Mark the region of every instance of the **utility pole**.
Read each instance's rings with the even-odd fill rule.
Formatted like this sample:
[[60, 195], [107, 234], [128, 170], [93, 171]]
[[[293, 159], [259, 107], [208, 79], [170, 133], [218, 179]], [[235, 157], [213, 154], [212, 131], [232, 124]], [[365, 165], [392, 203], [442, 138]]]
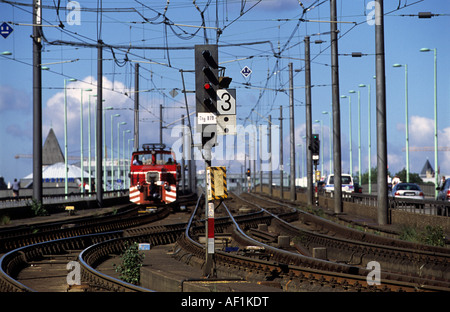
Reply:
[[189, 130], [188, 137], [188, 142], [187, 146], [189, 152], [188, 163], [188, 189], [190, 193], [192, 193], [195, 187], [194, 186], [196, 185], [195, 180], [195, 163], [192, 159], [193, 151], [193, 144], [192, 146], [193, 139], [192, 130], [189, 111], [188, 106], [187, 96], [187, 92], [185, 87], [184, 74], [184, 70], [180, 69], [180, 71], [183, 87], [183, 92], [185, 101], [186, 109], [186, 116], [188, 123]]
[[330, 8], [331, 54], [332, 90], [332, 100], [333, 122], [333, 142], [334, 151], [333, 149], [334, 167], [334, 213], [342, 213], [343, 209], [342, 202], [341, 159], [340, 116], [339, 82], [338, 48], [337, 35], [337, 19], [336, 0], [330, 0]]
[[378, 210], [378, 222], [380, 225], [384, 225], [388, 224], [388, 201], [387, 178], [387, 144], [386, 115], [386, 101], [385, 78], [384, 24], [383, 11], [383, 0], [376, 0], [375, 7], [375, 28], [376, 62], [376, 108], [377, 138], [377, 165], [378, 171], [377, 182], [378, 192], [377, 190]]
[[283, 190], [284, 186], [283, 179], [283, 169], [284, 171], [283, 164], [283, 117], [282, 106], [280, 106], [280, 118], [279, 116], [280, 124], [280, 164], [279, 168], [280, 174], [280, 198], [283, 199]]
[[[256, 153], [257, 135], [257, 129], [255, 129], [255, 131], [253, 134], [253, 157], [252, 164], [253, 168], [252, 173], [252, 185], [255, 191], [256, 191]], [[249, 153], [250, 155], [250, 152]]]
[[185, 167], [186, 149], [185, 130], [185, 121], [183, 113], [181, 116], [182, 134], [181, 133], [182, 139], [182, 150], [181, 169], [181, 174], [182, 188], [181, 190], [184, 196], [185, 193]]
[[42, 203], [42, 88], [41, 53], [42, 48], [41, 39], [41, 32], [42, 14], [41, 0], [34, 0], [33, 17], [33, 34], [32, 38], [33, 42], [33, 198], [37, 203]]
[[139, 65], [137, 62], [135, 65], [135, 88], [134, 109], [134, 151], [137, 151], [139, 148]]
[[294, 98], [293, 75], [293, 63], [288, 63], [289, 71], [289, 96], [290, 118], [290, 201], [296, 201], [295, 178], [295, 136], [294, 113]]
[[259, 134], [258, 132], [259, 138], [259, 171], [260, 189], [261, 194], [263, 191], [263, 181], [262, 162], [262, 142], [263, 134], [262, 129], [263, 129], [261, 124], [259, 128]]
[[314, 189], [313, 186], [312, 173], [313, 175], [312, 166], [312, 153], [311, 149], [312, 135], [312, 121], [311, 104], [312, 100], [311, 95], [311, 84], [310, 61], [310, 37], [306, 36], [304, 40], [305, 42], [305, 103], [306, 125], [306, 143], [307, 147], [306, 151], [307, 163], [307, 205], [312, 207], [313, 203], [313, 193]]
[[269, 161], [269, 173], [268, 171], [269, 178], [268, 176], [269, 182], [268, 180], [269, 187], [268, 185], [269, 191], [269, 195], [271, 196], [273, 195], [272, 178], [273, 180], [272, 171], [272, 134], [271, 130], [272, 124], [271, 119], [271, 115], [269, 115], [268, 118], [268, 124], [269, 122], [268, 129], [268, 151], [270, 156]]
[[159, 124], [160, 130], [160, 134], [159, 132], [160, 138], [160, 144], [163, 144], [163, 106], [164, 105], [160, 104], [160, 126]]
[[97, 203], [99, 207], [103, 207], [103, 193], [102, 172], [103, 168], [102, 163], [103, 158], [102, 151], [103, 142], [102, 141], [102, 133], [103, 125], [102, 127], [103, 105], [103, 100], [102, 91], [103, 87], [102, 80], [103, 73], [102, 64], [102, 57], [103, 43], [101, 39], [98, 42], [97, 50], [98, 54], [97, 58], [97, 110], [96, 133], [96, 143], [97, 147], [96, 164], [96, 197]]

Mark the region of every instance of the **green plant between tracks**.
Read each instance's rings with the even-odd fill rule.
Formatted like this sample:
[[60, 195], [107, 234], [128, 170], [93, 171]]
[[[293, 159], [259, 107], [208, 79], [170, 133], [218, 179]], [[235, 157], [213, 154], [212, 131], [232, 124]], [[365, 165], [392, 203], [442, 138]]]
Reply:
[[444, 247], [445, 245], [445, 235], [441, 226], [435, 226], [427, 225], [424, 230], [420, 231], [413, 227], [406, 226], [402, 228], [401, 233], [399, 238], [403, 240], [425, 244], [433, 246]]
[[33, 199], [29, 204], [31, 208], [32, 211], [34, 212], [35, 216], [46, 216], [48, 215], [48, 211], [45, 208], [42, 202], [36, 201], [38, 200]]
[[139, 285], [140, 281], [140, 268], [142, 267], [142, 263], [145, 256], [143, 253], [139, 252], [139, 245], [137, 242], [131, 243], [133, 244], [126, 243], [126, 248], [121, 257], [121, 263], [117, 267], [114, 263], [115, 271], [121, 274], [120, 275], [119, 278], [124, 281], [135, 285]]

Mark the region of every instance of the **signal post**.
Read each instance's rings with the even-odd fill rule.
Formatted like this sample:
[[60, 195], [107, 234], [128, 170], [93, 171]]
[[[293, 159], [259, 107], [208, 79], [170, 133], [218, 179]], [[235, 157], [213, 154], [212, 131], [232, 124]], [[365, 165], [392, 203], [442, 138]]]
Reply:
[[235, 91], [226, 89], [231, 81], [231, 78], [219, 75], [218, 49], [218, 45], [195, 45], [195, 85], [196, 101], [197, 123], [197, 131], [201, 132], [201, 148], [202, 156], [205, 162], [205, 179], [206, 183], [205, 192], [205, 209], [206, 225], [205, 234], [206, 242], [205, 246], [206, 252], [206, 258], [203, 272], [205, 277], [215, 277], [214, 262], [214, 211], [215, 207], [214, 200], [219, 199], [223, 199], [227, 197], [226, 185], [226, 171], [225, 167], [211, 167], [211, 156], [212, 148], [217, 144], [217, 135], [228, 135], [236, 133], [236, 120], [235, 113], [236, 109], [235, 98]]
[[314, 134], [313, 133], [310, 147], [312, 154], [312, 159], [314, 163], [314, 169], [315, 175], [316, 185], [314, 193], [315, 203], [317, 207], [318, 205], [318, 182], [320, 181], [321, 173], [321, 172], [317, 170], [318, 163], [320, 158], [320, 141], [319, 134]]

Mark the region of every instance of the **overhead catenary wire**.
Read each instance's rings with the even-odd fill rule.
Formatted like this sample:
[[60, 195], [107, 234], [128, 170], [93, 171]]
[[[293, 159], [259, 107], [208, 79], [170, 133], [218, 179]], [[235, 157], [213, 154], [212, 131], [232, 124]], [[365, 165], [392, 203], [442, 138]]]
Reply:
[[[242, 21], [249, 22], [243, 16], [259, 5], [262, 1], [254, 1], [249, 5], [250, 1], [240, 1], [241, 7], [239, 16], [232, 16], [222, 23], [222, 27], [208, 27], [208, 15], [204, 16], [200, 23], [206, 26], [200, 26], [196, 29], [184, 23], [173, 20], [170, 15], [172, 9], [178, 7], [193, 7], [197, 4], [199, 14], [211, 7], [211, 1], [179, 4], [165, 0], [163, 5], [155, 6], [136, 1], [143, 9], [128, 7], [104, 7], [102, 0], [96, 0], [96, 7], [89, 7], [81, 6], [80, 11], [87, 13], [92, 13], [96, 15], [97, 33], [97, 39], [59, 26], [61, 19], [60, 14], [68, 9], [64, 6], [60, 6], [53, 0], [53, 5], [45, 4], [42, 8], [55, 11], [56, 25], [47, 18], [45, 21], [49, 29], [55, 29], [61, 32], [61, 39], [52, 39], [44, 36], [46, 46], [67, 46], [81, 48], [96, 48], [98, 36], [102, 34], [102, 24], [113, 14], [123, 15], [127, 13], [137, 16], [141, 21], [130, 21], [126, 23], [119, 21], [122, 25], [132, 28], [139, 22], [150, 25], [160, 26], [170, 31], [176, 38], [189, 40], [193, 39], [198, 40], [203, 37], [209, 39], [207, 30], [215, 31], [221, 28], [219, 46], [225, 50], [230, 50], [234, 47], [257, 47], [260, 51], [251, 51], [247, 58], [256, 61], [256, 56], [269, 57], [272, 62], [271, 72], [262, 83], [253, 82], [247, 85], [235, 79], [234, 83], [237, 87], [259, 89], [258, 99], [253, 107], [259, 107], [264, 96], [265, 90], [277, 93], [284, 91], [287, 81], [282, 81], [277, 75], [276, 87], [267, 87], [271, 84], [267, 80], [275, 79], [275, 73], [280, 71], [284, 64], [281, 60], [285, 58], [295, 58], [288, 54], [295, 47], [302, 43], [293, 39], [303, 23], [306, 23], [317, 20], [312, 17], [305, 18], [304, 14], [319, 7], [327, 1], [314, 1], [307, 7], [299, 2], [302, 12], [290, 20], [288, 25], [291, 29], [288, 33], [289, 37], [283, 39], [279, 50], [274, 49], [273, 40], [266, 40], [236, 43], [226, 41], [224, 34], [238, 22]], [[142, 51], [188, 51], [193, 50], [195, 44], [187, 45], [174, 45], [169, 42], [169, 33], [164, 33], [164, 45], [146, 45], [130, 44], [126, 44], [104, 43], [111, 55], [114, 62], [118, 67], [125, 67], [131, 58], [156, 63], [156, 59], [142, 55]], [[166, 53], [166, 59], [171, 60], [165, 64], [161, 62], [155, 65], [179, 71], [181, 67], [174, 63], [173, 52], [170, 56]], [[18, 7], [31, 7], [30, 3], [2, 0], [0, 2]], [[422, 1], [406, 1], [390, 12], [384, 14], [389, 14]], [[339, 34], [340, 39], [356, 27], [366, 22], [365, 18]], [[112, 72], [112, 76], [124, 74], [115, 68]], [[47, 35], [49, 31], [43, 30], [43, 35]], [[50, 72], [60, 74], [56, 70]], [[326, 22], [319, 17], [319, 21]], [[187, 27], [193, 31], [186, 31]], [[328, 49], [324, 48], [321, 53]], [[312, 58], [317, 58], [320, 54]], [[150, 12], [154, 14], [145, 14]]]

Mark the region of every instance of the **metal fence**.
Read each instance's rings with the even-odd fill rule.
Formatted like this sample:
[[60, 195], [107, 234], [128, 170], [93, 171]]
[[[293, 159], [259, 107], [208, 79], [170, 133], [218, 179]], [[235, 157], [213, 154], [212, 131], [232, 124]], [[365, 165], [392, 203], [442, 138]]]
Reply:
[[[397, 198], [390, 196], [389, 195], [388, 200], [390, 209], [396, 209], [414, 213], [432, 215], [445, 216], [449, 217], [450, 206], [450, 202], [443, 201], [439, 201], [434, 199], [426, 199], [421, 200], [417, 199]], [[362, 205], [378, 207], [378, 200], [377, 195], [372, 194], [350, 193], [343, 193], [343, 201], [357, 203]], [[334, 193], [327, 192], [323, 192], [320, 194], [328, 197], [332, 197]]]

